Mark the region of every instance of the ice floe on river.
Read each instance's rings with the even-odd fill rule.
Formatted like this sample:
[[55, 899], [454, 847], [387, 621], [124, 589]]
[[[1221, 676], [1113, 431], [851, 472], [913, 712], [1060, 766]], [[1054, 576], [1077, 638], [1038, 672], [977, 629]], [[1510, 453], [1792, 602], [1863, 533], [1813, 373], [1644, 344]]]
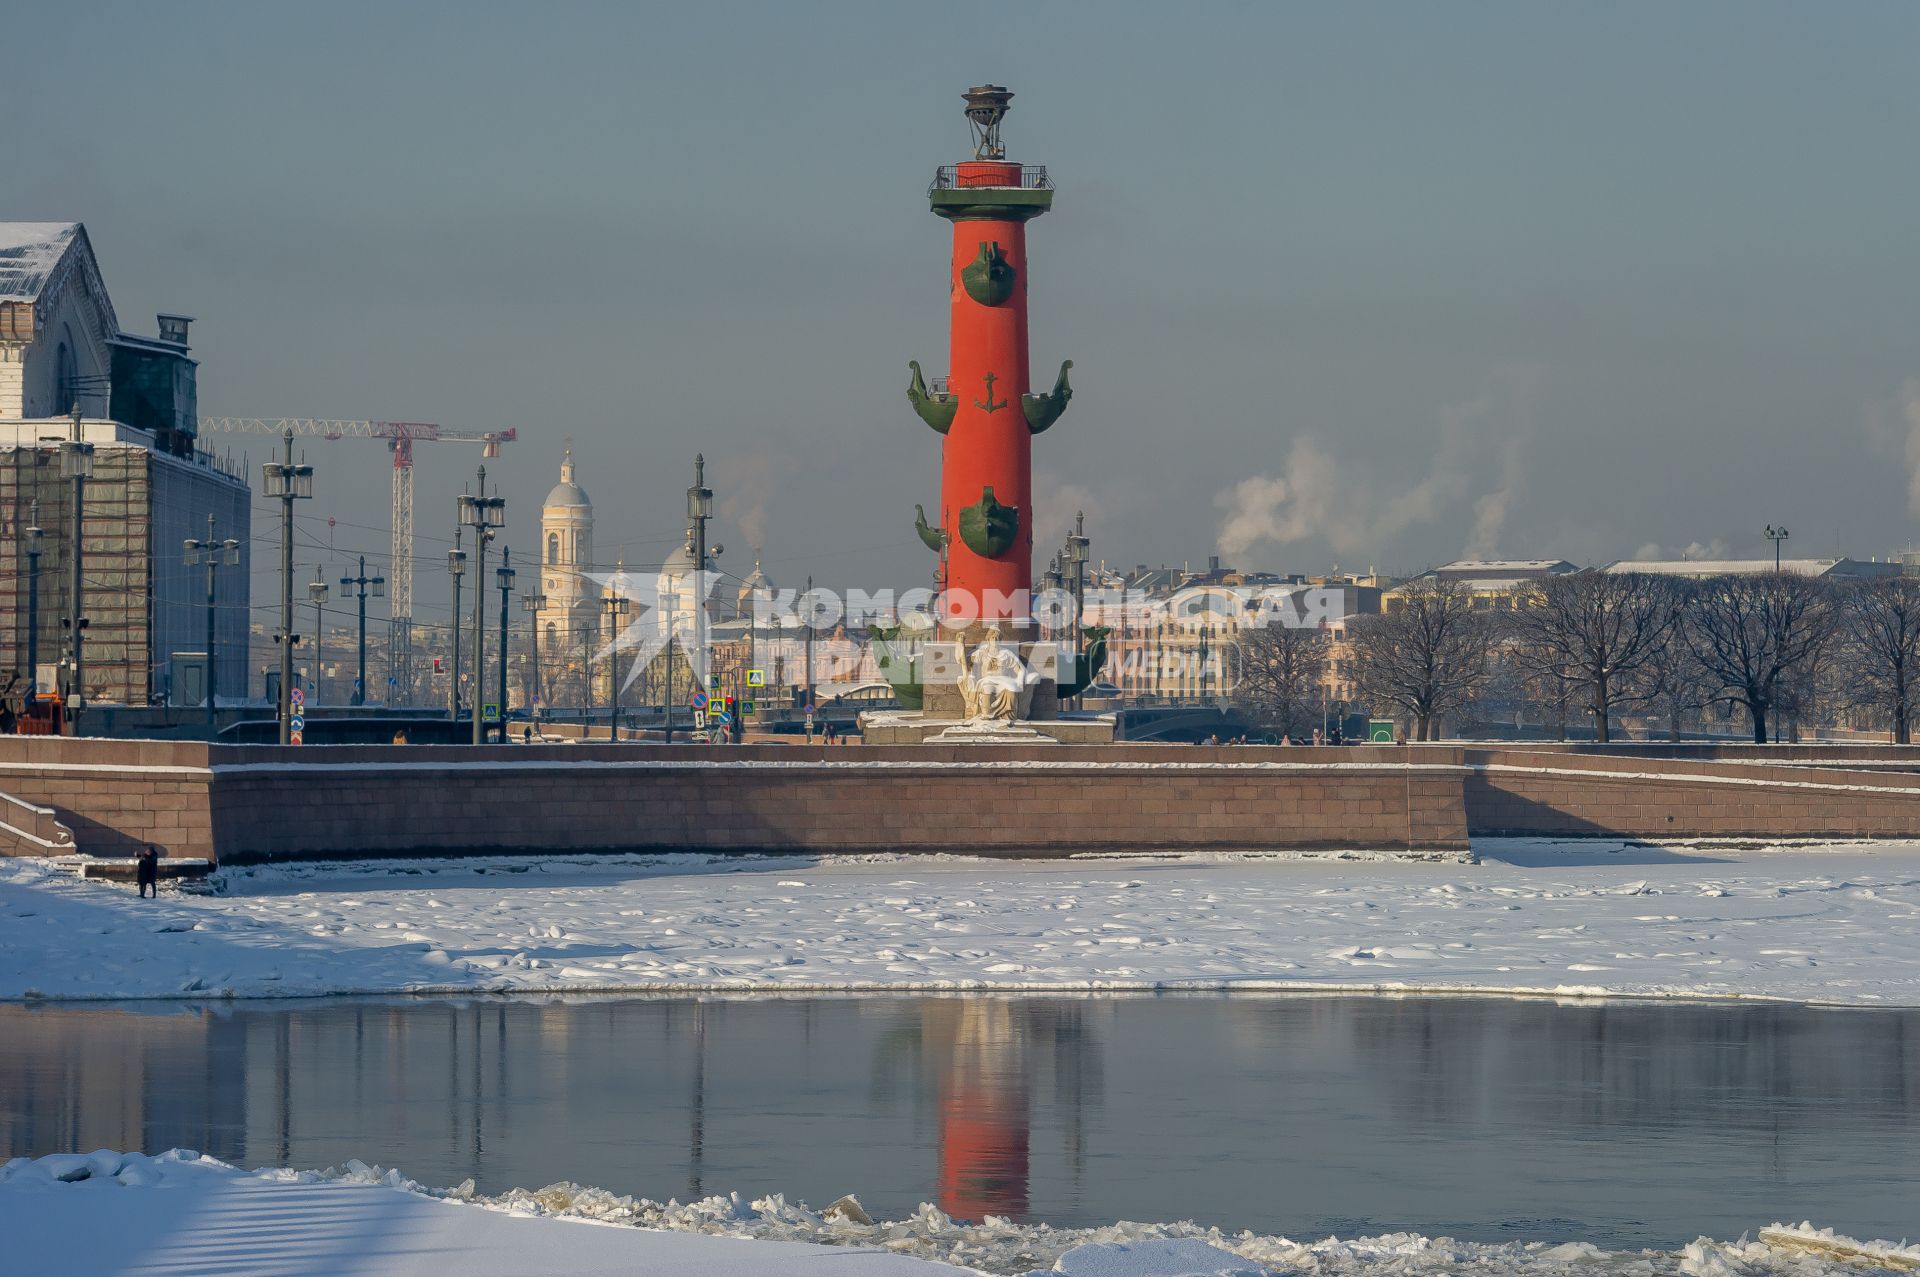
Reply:
[[1231, 857], [1016, 861], [934, 856], [732, 859], [690, 855], [354, 862], [226, 869], [208, 894], [169, 893], [143, 902], [129, 888], [72, 878], [36, 861], [0, 862], [0, 998], [194, 998], [450, 992], [1265, 989], [1270, 990], [1512, 992], [1564, 995], [1759, 997], [1868, 1006], [1920, 1006], [1920, 843], [1646, 845], [1608, 840], [1479, 842], [1477, 866], [1353, 858]]
[[1675, 1251], [1604, 1251], [1583, 1242], [1472, 1243], [1410, 1234], [1310, 1241], [1216, 1230], [1189, 1222], [1064, 1229], [994, 1219], [968, 1224], [925, 1204], [906, 1219], [867, 1223], [856, 1205], [818, 1212], [778, 1196], [749, 1201], [736, 1194], [664, 1204], [570, 1184], [481, 1196], [469, 1183], [447, 1190], [424, 1188], [397, 1172], [354, 1162], [327, 1171], [241, 1170], [182, 1149], [152, 1157], [104, 1151], [8, 1161], [0, 1170], [0, 1230], [17, 1271], [84, 1273], [192, 1271], [217, 1262], [227, 1271], [290, 1273], [335, 1271], [350, 1255], [352, 1272], [379, 1277], [458, 1271], [466, 1277], [555, 1272], [770, 1273], [930, 1274], [959, 1270], [998, 1274], [1072, 1273], [1082, 1277], [1236, 1277], [1269, 1272], [1321, 1277], [1514, 1277], [1622, 1274], [1631, 1277], [1800, 1277], [1920, 1270], [1920, 1246], [1845, 1238], [1809, 1225], [1775, 1225], [1729, 1243], [1701, 1238]]

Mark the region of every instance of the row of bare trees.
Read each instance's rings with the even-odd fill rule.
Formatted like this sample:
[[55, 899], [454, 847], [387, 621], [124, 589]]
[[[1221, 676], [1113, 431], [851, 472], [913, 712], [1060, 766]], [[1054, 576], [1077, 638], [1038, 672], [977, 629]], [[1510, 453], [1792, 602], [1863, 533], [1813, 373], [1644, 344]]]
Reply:
[[[1410, 722], [1414, 739], [1434, 739], [1443, 720], [1461, 717], [1499, 697], [1556, 714], [1563, 733], [1569, 716], [1589, 716], [1596, 739], [1609, 741], [1623, 714], [1659, 720], [1676, 740], [1684, 720], [1709, 711], [1744, 711], [1755, 742], [1766, 742], [1771, 728], [1843, 721], [1890, 732], [1906, 744], [1920, 709], [1920, 578], [1896, 575], [1838, 582], [1786, 573], [1726, 576], [1695, 581], [1646, 575], [1584, 572], [1540, 578], [1506, 599], [1490, 600], [1444, 578], [1419, 578], [1402, 587], [1389, 610], [1348, 621], [1349, 679], [1374, 713], [1390, 712]], [[1241, 635], [1238, 696], [1267, 722], [1298, 735], [1319, 718], [1320, 682], [1331, 647], [1323, 631], [1271, 628]]]

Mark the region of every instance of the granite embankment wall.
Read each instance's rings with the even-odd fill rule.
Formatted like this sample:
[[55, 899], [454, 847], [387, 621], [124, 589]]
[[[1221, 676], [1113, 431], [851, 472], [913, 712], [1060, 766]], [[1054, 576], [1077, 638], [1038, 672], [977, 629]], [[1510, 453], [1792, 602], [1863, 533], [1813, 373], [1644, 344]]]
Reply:
[[1920, 749], [1846, 746], [1830, 747], [1704, 747], [1689, 758], [1670, 745], [1648, 750], [1630, 746], [1608, 754], [1576, 749], [1458, 749], [1455, 754], [1467, 773], [1463, 791], [1470, 835], [1512, 834], [1575, 836], [1920, 838]]
[[133, 742], [16, 738], [0, 740], [0, 791], [57, 809], [86, 852], [113, 856], [152, 840], [169, 855], [214, 857], [225, 862], [352, 855], [606, 851], [829, 852], [913, 851], [1045, 856], [1104, 851], [1243, 851], [1366, 847], [1419, 855], [1461, 855], [1467, 848], [1460, 767], [1388, 750], [1376, 758], [1345, 750], [1316, 762], [1283, 750], [1199, 750], [1188, 747], [875, 747], [771, 746], [233, 747], [184, 742]]
[[[1340, 749], [1164, 746], [942, 747], [709, 746], [279, 747], [0, 737], [0, 793], [53, 810], [83, 852], [118, 856], [151, 841], [169, 855], [237, 861], [357, 855], [610, 851], [816, 852], [947, 851], [1036, 856], [1106, 851], [1242, 851], [1353, 848], [1432, 856], [1462, 855], [1471, 835], [1686, 837], [1920, 837], [1920, 749], [1869, 747], [1646, 747], [1359, 746]], [[45, 843], [0, 837], [0, 854], [45, 854]]]

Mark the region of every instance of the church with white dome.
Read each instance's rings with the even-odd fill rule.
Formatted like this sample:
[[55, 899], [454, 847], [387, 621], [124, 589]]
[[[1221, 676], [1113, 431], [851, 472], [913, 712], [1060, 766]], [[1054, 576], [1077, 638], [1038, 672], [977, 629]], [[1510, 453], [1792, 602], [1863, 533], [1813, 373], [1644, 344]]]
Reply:
[[601, 591], [590, 575], [593, 563], [593, 507], [585, 489], [577, 482], [573, 452], [569, 443], [561, 463], [559, 480], [546, 496], [542, 509], [541, 590], [545, 603], [537, 613], [540, 648], [540, 698], [543, 704], [577, 705], [587, 702], [588, 678], [598, 638]]

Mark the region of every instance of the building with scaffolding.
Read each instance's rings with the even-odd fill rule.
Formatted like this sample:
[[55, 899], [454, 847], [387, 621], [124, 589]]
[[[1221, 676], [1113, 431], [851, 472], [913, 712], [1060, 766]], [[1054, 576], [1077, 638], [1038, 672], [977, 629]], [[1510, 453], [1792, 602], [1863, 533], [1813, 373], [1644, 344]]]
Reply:
[[[66, 689], [70, 651], [67, 620], [72, 614], [74, 529], [80, 525], [80, 615], [84, 620], [81, 692], [88, 705], [204, 704], [211, 610], [215, 689], [222, 699], [246, 694], [249, 587], [250, 491], [244, 477], [197, 444], [196, 361], [188, 355], [188, 316], [161, 314], [156, 338], [121, 332], [85, 229], [80, 223], [0, 223], [0, 554], [0, 678], [18, 695], [29, 682], [44, 692]], [[209, 605], [206, 569], [186, 563], [186, 540], [237, 540], [238, 562], [213, 571], [214, 596]], [[92, 475], [81, 485], [71, 480], [69, 459], [90, 449]], [[75, 490], [84, 492], [76, 521]]]

